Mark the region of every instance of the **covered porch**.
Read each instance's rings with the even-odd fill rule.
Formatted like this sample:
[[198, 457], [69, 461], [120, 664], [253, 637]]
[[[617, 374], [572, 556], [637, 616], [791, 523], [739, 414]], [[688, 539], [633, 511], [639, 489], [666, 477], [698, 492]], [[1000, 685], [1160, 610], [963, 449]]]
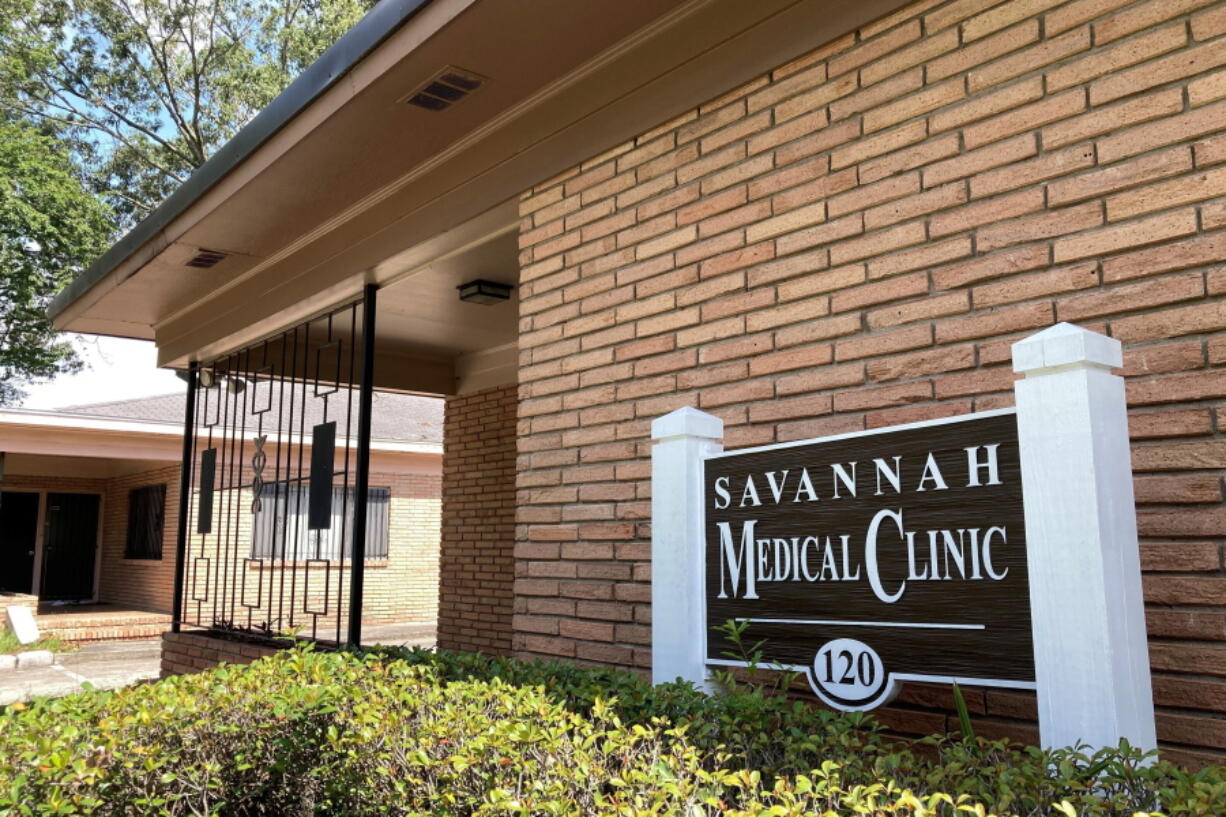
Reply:
[[[516, 476], [557, 456], [544, 439], [520, 445], [526, 432], [616, 442], [615, 416], [583, 416], [586, 390], [610, 391], [608, 340], [628, 341], [618, 310], [632, 310], [637, 248], [622, 235], [640, 216], [615, 212], [612, 196], [648, 180], [648, 166], [671, 180], [673, 166], [638, 162], [663, 153], [644, 136], [627, 173], [616, 173], [616, 155], [698, 99], [712, 98], [894, 6], [891, 2], [847, 3], [628, 2], [575, 11], [567, 2], [516, 4], [439, 0], [378, 7], [162, 206], [62, 294], [52, 310], [60, 328], [156, 340], [162, 365], [190, 372], [195, 397], [181, 459], [190, 470], [180, 501], [193, 510], [179, 521], [175, 624], [256, 631], [304, 626], [335, 641], [358, 641], [364, 562], [353, 548], [365, 528], [369, 429], [379, 416], [369, 399], [380, 391], [448, 396], [444, 441], [443, 530], [439, 576], [439, 645], [499, 652], [532, 651], [546, 643], [530, 626], [542, 604], [575, 609], [577, 593], [591, 605], [610, 598], [598, 582], [625, 582], [623, 604], [643, 602], [645, 574], [602, 544], [575, 575], [570, 599], [527, 598], [567, 577], [527, 575], [534, 551], [557, 551], [559, 544], [526, 541], [525, 529], [562, 523], [558, 507], [536, 508], [533, 494], [580, 497], [580, 487]], [[251, 536], [262, 492], [271, 484], [320, 511], [305, 536], [314, 543], [306, 558], [276, 530], [268, 553], [243, 555], [236, 543]], [[330, 549], [319, 544], [332, 491], [344, 506], [353, 491], [353, 543]], [[643, 665], [645, 650], [596, 647], [589, 659]], [[595, 485], [582, 495], [604, 503], [643, 499]], [[558, 252], [542, 264], [519, 248], [543, 242]], [[562, 283], [623, 267], [591, 288]], [[635, 619], [620, 642], [642, 643], [642, 623]], [[574, 414], [533, 419], [565, 407]]]
[[[42, 634], [73, 643], [157, 637], [170, 627], [169, 591], [174, 571], [173, 544], [166, 534], [173, 529], [178, 504], [166, 500], [178, 479], [181, 430], [174, 424], [96, 416], [79, 413], [14, 409], [0, 412], [0, 451], [4, 451], [0, 522], [0, 605], [30, 607]], [[139, 530], [129, 531], [131, 520]], [[133, 503], [133, 495], [146, 501]]]

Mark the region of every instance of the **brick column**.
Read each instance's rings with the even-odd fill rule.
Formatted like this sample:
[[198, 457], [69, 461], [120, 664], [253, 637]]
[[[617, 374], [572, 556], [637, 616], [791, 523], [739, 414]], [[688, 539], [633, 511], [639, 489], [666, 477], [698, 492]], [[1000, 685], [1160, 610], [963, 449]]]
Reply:
[[443, 486], [438, 632], [438, 644], [441, 648], [507, 654], [511, 652], [512, 595], [515, 571], [514, 554], [517, 388], [513, 385], [447, 399], [444, 431]]

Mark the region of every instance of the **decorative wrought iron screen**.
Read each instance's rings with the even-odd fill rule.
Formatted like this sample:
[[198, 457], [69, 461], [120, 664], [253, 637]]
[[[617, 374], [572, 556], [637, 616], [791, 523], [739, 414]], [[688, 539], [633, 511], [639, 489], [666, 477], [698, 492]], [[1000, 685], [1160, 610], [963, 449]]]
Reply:
[[386, 558], [388, 490], [367, 487], [372, 340], [363, 333], [373, 332], [374, 290], [371, 286], [363, 299], [193, 369], [189, 392], [184, 455], [188, 512], [181, 521], [175, 623], [267, 637], [290, 633], [319, 641], [343, 643], [360, 640], [360, 605], [363, 558]]

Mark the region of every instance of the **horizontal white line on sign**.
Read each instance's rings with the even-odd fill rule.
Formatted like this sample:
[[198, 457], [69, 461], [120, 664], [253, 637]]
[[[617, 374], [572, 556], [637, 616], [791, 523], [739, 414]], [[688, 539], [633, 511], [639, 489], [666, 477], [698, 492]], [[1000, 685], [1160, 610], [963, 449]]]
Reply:
[[779, 619], [757, 618], [741, 618], [737, 621], [753, 623], [782, 624], [860, 626], [912, 628], [924, 628], [970, 630], [985, 630], [987, 625], [979, 624], [924, 623], [902, 622], [883, 622], [861, 621], [829, 620]]

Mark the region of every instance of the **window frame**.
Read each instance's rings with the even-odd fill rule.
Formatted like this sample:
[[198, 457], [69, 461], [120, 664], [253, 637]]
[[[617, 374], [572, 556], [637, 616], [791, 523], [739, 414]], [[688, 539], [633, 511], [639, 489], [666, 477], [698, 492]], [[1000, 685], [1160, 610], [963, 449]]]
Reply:
[[[123, 559], [133, 561], [163, 561], [165, 540], [167, 482], [137, 486], [129, 489], [124, 552]], [[134, 523], [136, 517], [140, 515], [141, 507], [148, 507], [155, 515], [153, 521], [138, 528]], [[137, 551], [135, 547], [142, 530], [150, 537], [147, 550]], [[154, 494], [158, 497], [156, 504], [150, 501], [144, 506], [139, 505], [141, 496], [150, 496]]]
[[[250, 559], [275, 563], [290, 563], [323, 560], [351, 562], [352, 545], [346, 548], [343, 541], [349, 537], [353, 516], [348, 507], [355, 490], [353, 486], [333, 485], [333, 519], [346, 522], [339, 547], [335, 541], [337, 527], [327, 529], [328, 542], [326, 554], [313, 550], [310, 539], [319, 532], [307, 530], [308, 502], [308, 485], [304, 481], [298, 484], [296, 501], [293, 493], [286, 488], [293, 481], [281, 480], [263, 484], [261, 491], [261, 511], [253, 516], [251, 531], [251, 540], [247, 555]], [[369, 486], [367, 499], [368, 517], [366, 563], [390, 561], [390, 518], [391, 486]], [[298, 551], [295, 558], [275, 555], [272, 543], [265, 540], [269, 526], [276, 526], [278, 518], [284, 518], [282, 525], [289, 536], [294, 536], [296, 527]], [[270, 511], [276, 515], [271, 522], [261, 522], [261, 515]], [[371, 513], [371, 509], [382, 504], [382, 514]], [[379, 536], [378, 546], [371, 548], [372, 536]]]

